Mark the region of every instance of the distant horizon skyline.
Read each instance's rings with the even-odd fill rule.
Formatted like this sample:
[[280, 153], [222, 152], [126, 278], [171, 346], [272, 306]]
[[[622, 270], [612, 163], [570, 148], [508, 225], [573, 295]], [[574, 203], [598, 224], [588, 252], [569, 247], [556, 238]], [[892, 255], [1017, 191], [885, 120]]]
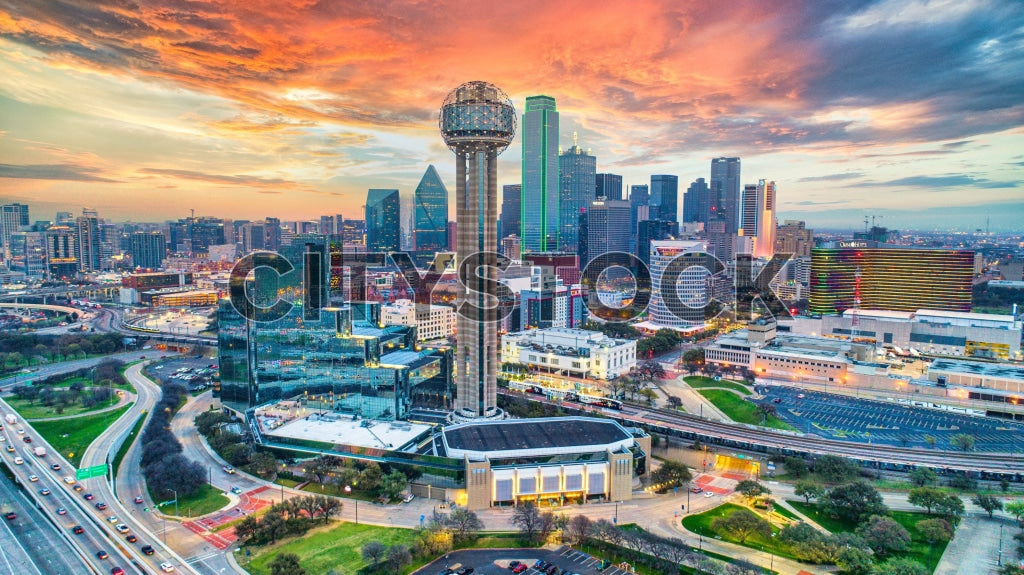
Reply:
[[[770, 5], [750, 0], [715, 6], [696, 0], [656, 0], [599, 6], [579, 0], [521, 2], [467, 7], [458, 2], [280, 3], [271, 11], [233, 0], [143, 3], [128, 9], [114, 3], [74, 0], [45, 3], [17, 0], [0, 11], [0, 200], [32, 202], [42, 214], [88, 205], [116, 219], [160, 221], [198, 212], [248, 219], [270, 215], [284, 219], [307, 219], [310, 213], [358, 213], [369, 188], [395, 188], [410, 196], [427, 165], [434, 164], [446, 186], [455, 187], [447, 150], [436, 133], [438, 107], [447, 91], [469, 80], [490, 81], [510, 95], [521, 122], [526, 97], [543, 94], [555, 98], [560, 116], [560, 145], [567, 150], [573, 133], [597, 158], [597, 172], [622, 174], [624, 187], [649, 183], [651, 174], [676, 174], [681, 192], [697, 177], [708, 179], [714, 157], [741, 157], [743, 184], [772, 179], [779, 187], [778, 218], [805, 220], [811, 228], [858, 229], [865, 215], [885, 216], [880, 224], [895, 229], [985, 229], [1014, 231], [1024, 219], [1024, 78], [1024, 4], [1014, 0], [860, 0], [838, 3], [792, 0]], [[499, 158], [500, 185], [520, 183], [521, 137]]]

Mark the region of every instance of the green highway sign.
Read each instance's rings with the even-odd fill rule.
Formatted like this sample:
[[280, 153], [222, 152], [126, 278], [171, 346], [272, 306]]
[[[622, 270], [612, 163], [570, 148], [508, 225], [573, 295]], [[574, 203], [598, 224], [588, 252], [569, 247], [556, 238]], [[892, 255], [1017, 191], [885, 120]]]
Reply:
[[104, 477], [107, 473], [107, 464], [102, 464], [100, 465], [78, 469], [76, 472], [76, 479], [81, 480], [97, 477]]

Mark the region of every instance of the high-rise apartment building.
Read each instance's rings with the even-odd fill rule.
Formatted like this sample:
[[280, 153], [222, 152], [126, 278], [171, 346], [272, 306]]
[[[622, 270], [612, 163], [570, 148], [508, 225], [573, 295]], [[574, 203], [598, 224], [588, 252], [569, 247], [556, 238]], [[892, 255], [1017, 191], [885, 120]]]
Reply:
[[522, 129], [521, 240], [524, 251], [554, 251], [559, 245], [560, 190], [558, 148], [559, 134], [559, 115], [556, 108], [555, 99], [547, 96], [532, 96], [526, 98]]
[[827, 315], [838, 314], [853, 307], [859, 294], [859, 309], [906, 311], [927, 309], [971, 312], [974, 252], [965, 250], [910, 248], [877, 248], [856, 246], [867, 243], [853, 241], [849, 247], [811, 249], [809, 312], [813, 314]]
[[79, 271], [86, 272], [97, 271], [101, 270], [101, 246], [100, 225], [97, 212], [86, 207], [76, 221], [76, 240], [77, 258], [79, 265]]
[[366, 245], [369, 252], [379, 252], [398, 251], [401, 246], [400, 209], [401, 204], [399, 190], [395, 189], [369, 189], [365, 209], [366, 232], [367, 236]]
[[[458, 283], [456, 303], [458, 344], [456, 360], [457, 386], [454, 417], [465, 419], [492, 417], [501, 414], [497, 408], [498, 322], [496, 267], [497, 261], [497, 157], [513, 141], [516, 123], [515, 111], [508, 97], [496, 86], [483, 82], [469, 82], [458, 87], [446, 97], [440, 112], [441, 137], [455, 155], [456, 172], [457, 240], [456, 259], [461, 267], [470, 257], [478, 257], [479, 272]], [[530, 240], [546, 246], [548, 228], [556, 237], [552, 240], [557, 243], [557, 148], [557, 115], [552, 98], [540, 96], [527, 99], [527, 112], [524, 118], [523, 162], [523, 229], [531, 234]], [[531, 198], [548, 200], [553, 197], [553, 213], [544, 213], [540, 219], [533, 218], [534, 212], [552, 208], [550, 201], [540, 208]]]
[[131, 250], [132, 266], [150, 269], [158, 269], [163, 267], [163, 262], [166, 256], [166, 241], [164, 236], [160, 231], [148, 232], [137, 231], [132, 234], [131, 239]]
[[29, 231], [31, 232], [16, 232], [10, 236], [10, 256], [7, 261], [8, 267], [11, 271], [24, 273], [31, 277], [38, 277], [46, 274], [46, 248], [44, 232]]
[[720, 219], [725, 221], [725, 233], [735, 236], [739, 228], [740, 176], [741, 165], [740, 158], [730, 158], [722, 157], [711, 160], [710, 195], [709, 220], [706, 225], [713, 219]]
[[431, 252], [446, 251], [448, 244], [447, 230], [448, 218], [448, 192], [434, 166], [429, 165], [414, 193], [414, 208], [415, 212], [414, 233], [414, 247], [416, 251]]
[[559, 156], [559, 171], [561, 184], [559, 242], [560, 251], [575, 252], [577, 248], [579, 213], [589, 205], [594, 199], [593, 195], [596, 187], [596, 157], [578, 146], [577, 134], [573, 133], [573, 147]]
[[774, 254], [776, 229], [775, 211], [776, 191], [775, 183], [762, 179], [756, 184], [745, 184], [742, 199], [740, 221], [741, 226], [738, 235], [751, 239], [751, 253], [757, 258], [769, 258]]
[[672, 175], [651, 175], [649, 203], [651, 207], [650, 219], [654, 219], [672, 222], [678, 222], [678, 176]]
[[595, 198], [593, 199], [623, 200], [623, 181], [621, 175], [606, 173], [598, 173], [595, 178], [596, 183]]
[[0, 206], [0, 247], [2, 247], [2, 254], [5, 261], [10, 259], [11, 255], [10, 250], [10, 239], [12, 235], [29, 227], [29, 220], [28, 205], [17, 203], [13, 203]]
[[69, 226], [52, 226], [46, 230], [45, 234], [47, 262], [47, 273], [51, 279], [61, 279], [72, 278], [77, 274], [79, 267], [76, 240], [77, 235], [76, 229]]
[[775, 246], [775, 253], [786, 253], [793, 254], [793, 257], [809, 257], [814, 244], [813, 237], [813, 230], [807, 229], [804, 221], [794, 220], [787, 220], [777, 227]]

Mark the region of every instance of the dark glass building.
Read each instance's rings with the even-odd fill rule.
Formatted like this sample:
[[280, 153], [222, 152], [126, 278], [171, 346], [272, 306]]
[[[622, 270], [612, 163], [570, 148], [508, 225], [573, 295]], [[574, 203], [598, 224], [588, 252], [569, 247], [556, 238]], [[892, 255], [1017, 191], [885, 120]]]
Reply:
[[400, 239], [401, 232], [400, 225], [400, 197], [398, 189], [369, 189], [365, 209], [366, 235], [366, 242], [367, 250], [379, 252], [396, 251], [401, 248]]
[[704, 178], [698, 178], [692, 182], [684, 195], [683, 213], [683, 217], [682, 221], [687, 223], [694, 222], [702, 222], [706, 224], [710, 213], [710, 190], [708, 185]]
[[247, 289], [257, 306], [290, 305], [283, 317], [267, 322], [247, 321], [227, 298], [220, 300], [218, 340], [222, 403], [240, 412], [272, 401], [314, 397], [329, 410], [372, 419], [392, 420], [407, 418], [414, 409], [450, 411], [453, 398], [451, 350], [427, 350], [416, 348], [416, 327], [377, 325], [374, 304], [360, 302], [336, 307], [327, 306], [328, 251], [322, 242], [307, 242], [303, 245], [284, 246], [282, 252], [295, 269], [279, 277], [267, 268], [256, 269]]
[[448, 240], [447, 226], [448, 220], [448, 192], [434, 166], [430, 164], [415, 191], [414, 198], [415, 203], [414, 242], [416, 251], [435, 252], [447, 250]]
[[574, 145], [567, 151], [559, 156], [559, 170], [561, 187], [559, 240], [561, 252], [576, 252], [578, 240], [578, 221], [580, 210], [585, 208], [594, 200], [593, 195], [596, 184], [596, 157], [585, 151], [577, 145], [576, 134], [574, 133]]
[[611, 200], [622, 200], [623, 185], [622, 176], [620, 175], [608, 173], [598, 173], [596, 177], [595, 199], [605, 198]]
[[[502, 187], [502, 200], [499, 224], [499, 239], [503, 239], [511, 235], [519, 235], [521, 224], [521, 184], [509, 184]], [[511, 257], [518, 257], [520, 254], [505, 254]]]
[[162, 267], [164, 259], [166, 256], [166, 243], [164, 235], [160, 232], [140, 232], [135, 232], [130, 236], [131, 244], [130, 248], [133, 266], [150, 269], [157, 269]]
[[711, 163], [709, 220], [705, 222], [707, 228], [712, 220], [719, 219], [725, 221], [725, 234], [735, 235], [739, 228], [740, 177], [741, 163], [738, 157], [730, 158], [722, 157], [713, 159]]
[[651, 179], [649, 205], [652, 207], [649, 219], [655, 219], [673, 222], [678, 222], [678, 177], [673, 175], [652, 175]]

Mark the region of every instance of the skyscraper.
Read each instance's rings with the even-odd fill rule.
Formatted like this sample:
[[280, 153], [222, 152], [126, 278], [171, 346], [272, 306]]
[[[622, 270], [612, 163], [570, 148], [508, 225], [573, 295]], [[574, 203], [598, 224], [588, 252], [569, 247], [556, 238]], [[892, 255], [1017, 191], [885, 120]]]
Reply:
[[416, 251], [426, 251], [437, 252], [446, 250], [448, 243], [447, 233], [448, 213], [448, 192], [434, 166], [430, 164], [415, 191], [415, 214], [414, 245]]
[[162, 267], [166, 252], [166, 243], [164, 235], [160, 232], [143, 232], [139, 231], [133, 233], [131, 237], [131, 254], [133, 266], [142, 268], [155, 269]]
[[[509, 236], [514, 235], [519, 236], [521, 229], [521, 184], [503, 185], [500, 221], [500, 233], [502, 239]], [[518, 258], [519, 253], [506, 255], [510, 257]]]
[[777, 226], [777, 233], [775, 243], [775, 253], [788, 253], [793, 254], [793, 257], [810, 257], [810, 250], [814, 247], [813, 236], [813, 230], [807, 229], [804, 221], [796, 220], [786, 220], [782, 225]]
[[558, 157], [559, 115], [556, 108], [555, 99], [547, 96], [532, 96], [526, 98], [526, 108], [523, 117], [522, 139], [521, 238], [523, 251], [535, 252], [556, 251], [559, 245], [558, 231], [560, 214], [559, 207], [559, 162]]
[[623, 184], [621, 175], [606, 173], [600, 173], [596, 175], [596, 182], [595, 199], [605, 198], [611, 200], [622, 200]]
[[654, 219], [672, 222], [678, 222], [678, 177], [674, 175], [652, 175], [651, 179], [649, 205], [651, 206], [651, 212], [649, 219]]
[[51, 279], [60, 279], [73, 277], [79, 269], [76, 244], [76, 230], [68, 226], [53, 226], [45, 231], [47, 273]]
[[371, 252], [379, 252], [396, 251], [400, 249], [400, 200], [399, 189], [370, 189], [368, 192], [365, 213], [367, 240], [366, 239], [367, 250]]
[[578, 220], [580, 210], [586, 208], [594, 198], [593, 194], [596, 186], [596, 157], [578, 146], [577, 134], [573, 132], [573, 146], [567, 151], [559, 156], [559, 168], [561, 188], [560, 206], [559, 251], [576, 252], [578, 240]]
[[85, 207], [76, 221], [76, 241], [77, 257], [79, 265], [79, 271], [85, 272], [92, 271], [99, 271], [101, 267], [101, 240], [98, 213]]
[[739, 157], [729, 158], [722, 157], [713, 159], [711, 163], [709, 222], [705, 222], [706, 226], [713, 219], [720, 219], [725, 221], [725, 233], [735, 235], [739, 229], [740, 173], [741, 165]]
[[[473, 263], [484, 267], [458, 283], [457, 300], [457, 324], [458, 342], [456, 362], [457, 381], [456, 386], [455, 416], [466, 419], [497, 415], [498, 312], [496, 275], [497, 157], [514, 138], [516, 123], [515, 111], [508, 97], [494, 85], [479, 81], [462, 84], [447, 96], [441, 108], [439, 121], [442, 137], [456, 157], [457, 259], [460, 270], [465, 263], [471, 269], [479, 269]], [[535, 130], [531, 135], [524, 134], [523, 154], [524, 172], [524, 205], [529, 181], [540, 198], [554, 198], [554, 223], [547, 217], [533, 220], [533, 240], [545, 239], [548, 222], [552, 233], [557, 234], [557, 156], [548, 149], [547, 140], [553, 135], [557, 142], [557, 114], [554, 110], [554, 100], [546, 97], [527, 98], [527, 119]], [[533, 215], [537, 206], [531, 204], [529, 209], [524, 209], [524, 230], [527, 226], [526, 214]], [[540, 172], [549, 169], [554, 172], [554, 180]], [[529, 146], [537, 147], [537, 156], [527, 152]], [[537, 173], [526, 175], [528, 163]], [[553, 114], [554, 132], [548, 124]], [[472, 263], [471, 257], [480, 258]]]
[[637, 221], [649, 219], [648, 215], [640, 214], [640, 207], [649, 207], [649, 193], [647, 185], [632, 185], [630, 189], [630, 194], [629, 198], [630, 206], [630, 231], [631, 237], [635, 237], [637, 230]]
[[[708, 279], [710, 272], [714, 267], [704, 252], [704, 246], [700, 242], [668, 240], [656, 241], [650, 243], [650, 269], [652, 293], [649, 308], [651, 321], [658, 326], [679, 327], [698, 325], [704, 322], [704, 307], [708, 300]], [[672, 289], [667, 292], [661, 288]]]
[[24, 204], [13, 203], [0, 206], [0, 245], [3, 249], [2, 253], [5, 261], [10, 259], [11, 255], [10, 249], [11, 237], [14, 233], [21, 231], [29, 226], [29, 221], [28, 206]]
[[[591, 260], [608, 252], [630, 252], [631, 238], [628, 232], [629, 228], [627, 221], [630, 216], [630, 203], [625, 201], [607, 200], [594, 200], [587, 211], [587, 229], [588, 233], [587, 250], [587, 257]], [[580, 264], [583, 268], [589, 263], [581, 260]]]
[[708, 185], [704, 178], [698, 178], [692, 182], [684, 196], [683, 218], [682, 221], [687, 223], [692, 222], [703, 222], [706, 226], [710, 210], [710, 190]]
[[757, 258], [769, 258], [774, 254], [776, 225], [775, 216], [775, 202], [776, 192], [775, 183], [762, 179], [756, 184], [745, 184], [742, 199], [739, 236], [752, 238], [752, 254]]

